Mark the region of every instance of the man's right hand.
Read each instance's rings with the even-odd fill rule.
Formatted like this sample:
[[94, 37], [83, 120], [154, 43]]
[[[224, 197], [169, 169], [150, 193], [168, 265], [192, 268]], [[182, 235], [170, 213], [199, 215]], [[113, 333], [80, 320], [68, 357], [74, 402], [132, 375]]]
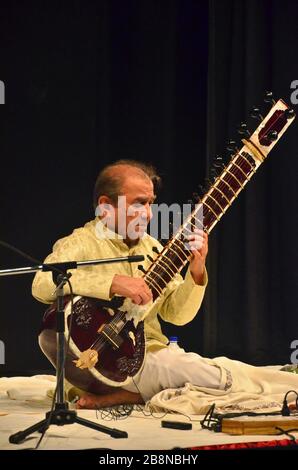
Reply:
[[140, 305], [144, 305], [152, 300], [152, 293], [151, 291], [143, 279], [144, 278], [135, 278], [128, 276], [120, 275], [116, 274], [113, 279], [110, 290], [111, 297], [115, 294], [132, 299], [133, 303]]

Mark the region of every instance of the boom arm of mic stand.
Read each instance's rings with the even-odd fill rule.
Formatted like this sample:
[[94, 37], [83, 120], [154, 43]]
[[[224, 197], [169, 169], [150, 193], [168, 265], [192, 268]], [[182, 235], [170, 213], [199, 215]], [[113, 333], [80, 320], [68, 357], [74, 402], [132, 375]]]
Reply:
[[93, 260], [79, 261], [72, 261], [53, 263], [45, 263], [40, 265], [0, 270], [0, 276], [16, 275], [27, 274], [39, 271], [49, 271], [64, 272], [69, 269], [75, 269], [91, 265], [96, 265], [109, 263], [128, 262], [139, 262], [144, 260], [144, 255], [134, 255], [136, 256], [131, 256], [111, 258], [106, 258]]

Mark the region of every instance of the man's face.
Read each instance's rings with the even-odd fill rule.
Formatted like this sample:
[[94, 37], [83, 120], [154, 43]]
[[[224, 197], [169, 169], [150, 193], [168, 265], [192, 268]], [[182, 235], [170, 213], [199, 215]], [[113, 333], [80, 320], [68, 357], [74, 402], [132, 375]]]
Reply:
[[143, 236], [149, 222], [152, 217], [151, 206], [155, 198], [153, 187], [153, 185], [149, 178], [132, 175], [125, 179], [122, 185], [121, 194], [118, 198], [118, 203], [113, 206], [114, 211], [112, 223], [111, 225], [107, 220], [107, 225], [126, 240], [132, 241], [136, 241]]

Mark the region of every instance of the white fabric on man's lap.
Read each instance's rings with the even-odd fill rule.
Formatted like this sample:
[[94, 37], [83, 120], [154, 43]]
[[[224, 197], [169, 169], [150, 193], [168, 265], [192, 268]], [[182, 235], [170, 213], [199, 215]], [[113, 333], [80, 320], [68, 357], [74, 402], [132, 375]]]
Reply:
[[189, 382], [197, 386], [219, 389], [224, 389], [225, 385], [225, 381], [222, 376], [222, 370], [215, 365], [211, 365], [209, 360], [195, 353], [189, 352], [185, 352], [181, 347], [173, 348], [167, 347], [154, 352], [149, 352], [146, 354], [144, 366], [140, 372], [134, 378], [135, 385], [132, 381], [129, 385], [122, 387], [126, 390], [134, 392], [140, 392], [145, 402], [150, 400], [154, 395], [162, 390], [169, 388], [176, 388], [183, 387], [185, 383]]

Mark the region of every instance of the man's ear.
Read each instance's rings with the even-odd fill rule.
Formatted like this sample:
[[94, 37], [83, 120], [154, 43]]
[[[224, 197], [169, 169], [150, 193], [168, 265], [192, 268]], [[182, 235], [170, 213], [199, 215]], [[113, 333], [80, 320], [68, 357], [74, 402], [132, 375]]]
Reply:
[[102, 205], [100, 204], [107, 205], [113, 205], [111, 200], [108, 196], [102, 195], [98, 198], [98, 205]]
[[111, 217], [112, 213], [114, 213], [114, 207], [111, 200], [108, 196], [103, 195], [101, 196], [100, 196], [98, 200], [98, 204], [96, 210], [96, 216], [98, 216], [106, 219], [110, 217]]

